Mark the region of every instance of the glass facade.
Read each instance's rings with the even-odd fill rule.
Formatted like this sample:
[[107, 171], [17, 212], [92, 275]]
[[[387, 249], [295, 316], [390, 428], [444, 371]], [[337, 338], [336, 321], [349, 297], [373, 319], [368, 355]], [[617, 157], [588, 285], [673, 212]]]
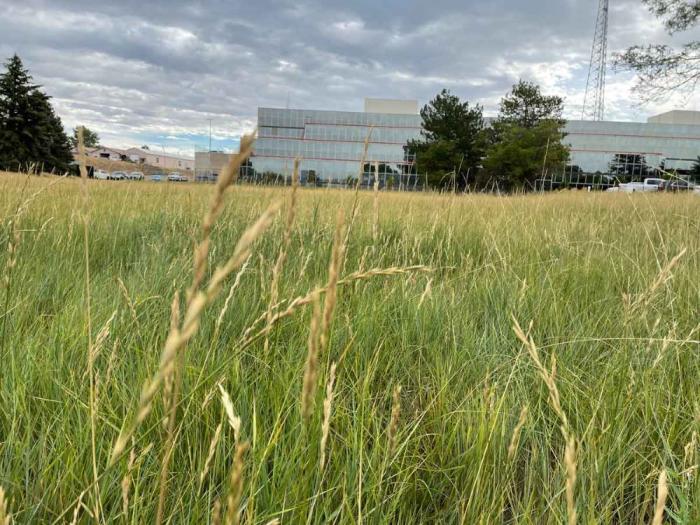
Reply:
[[610, 175], [616, 178], [635, 179], [658, 176], [657, 168], [682, 174], [690, 170], [700, 154], [700, 126], [690, 125], [649, 123], [576, 121], [568, 121], [566, 128], [567, 135], [565, 140], [571, 147], [571, 160], [567, 171], [573, 173]]
[[[302, 183], [314, 183], [320, 185], [343, 185], [355, 182], [362, 171], [362, 184], [373, 184], [375, 166], [379, 168], [379, 177], [381, 186], [411, 186], [417, 183], [415, 176], [408, 175], [408, 167], [414, 160], [405, 154], [404, 147], [408, 140], [420, 137], [421, 119], [419, 115], [391, 114], [258, 108], [258, 135], [251, 160], [252, 167], [248, 177], [263, 180], [284, 178], [288, 179], [291, 175], [295, 158], [301, 158], [300, 172]], [[366, 139], [370, 136], [365, 165], [361, 167]]]
[[[363, 185], [372, 185], [375, 162], [379, 168], [380, 186], [414, 188], [420, 185], [408, 168], [416, 160], [407, 156], [404, 147], [408, 140], [420, 137], [421, 115], [258, 108], [258, 138], [246, 174], [248, 179], [269, 182], [289, 180], [295, 158], [301, 158], [301, 183], [323, 185], [345, 185], [355, 182], [361, 174]], [[571, 146], [571, 158], [563, 176], [570, 185], [589, 185], [594, 178], [602, 185], [611, 184], [616, 180], [637, 180], [658, 175], [657, 167], [682, 174], [688, 172], [700, 154], [700, 125], [655, 123], [568, 121], [565, 141]], [[368, 134], [370, 138], [365, 166], [360, 166]]]

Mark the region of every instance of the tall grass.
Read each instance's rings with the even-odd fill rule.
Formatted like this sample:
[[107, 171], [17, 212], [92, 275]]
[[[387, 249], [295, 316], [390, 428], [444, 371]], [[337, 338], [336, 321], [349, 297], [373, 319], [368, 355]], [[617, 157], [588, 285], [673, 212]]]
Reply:
[[700, 521], [697, 454], [700, 405], [700, 199], [691, 195], [617, 195], [569, 193], [512, 197], [446, 196], [235, 187], [212, 198], [212, 187], [88, 181], [88, 205], [79, 181], [0, 174], [0, 495], [0, 523], [10, 515], [18, 523], [150, 523], [272, 523], [692, 523]]

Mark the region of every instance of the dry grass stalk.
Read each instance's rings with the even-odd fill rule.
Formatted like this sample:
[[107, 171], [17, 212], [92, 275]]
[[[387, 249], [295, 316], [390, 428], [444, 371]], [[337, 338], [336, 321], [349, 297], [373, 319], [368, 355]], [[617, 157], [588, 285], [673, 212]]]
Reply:
[[247, 270], [249, 266], [250, 260], [250, 256], [241, 267], [237, 273], [233, 284], [230, 289], [223, 306], [217, 319], [215, 327], [215, 339], [218, 334], [223, 320], [232, 300], [234, 294], [240, 285], [241, 280], [243, 275]]
[[429, 278], [426, 283], [426, 285], [424, 291], [421, 296], [418, 304], [418, 308], [419, 308], [423, 305], [424, 301], [432, 295], [432, 285], [433, 279]]
[[301, 400], [301, 413], [304, 420], [308, 420], [313, 410], [315, 389], [318, 372], [318, 361], [320, 341], [320, 327], [322, 314], [320, 304], [320, 294], [317, 290], [313, 295], [313, 310], [310, 325], [308, 341], [308, 349], [303, 378]]
[[519, 443], [522, 430], [527, 420], [528, 410], [528, 406], [523, 406], [520, 413], [519, 419], [514, 429], [508, 449], [508, 459], [511, 460], [515, 457]]
[[266, 210], [256, 222], [244, 232], [238, 242], [230, 259], [222, 266], [216, 269], [205, 290], [197, 292], [189, 303], [184, 318], [180, 327], [172, 327], [167, 337], [161, 358], [159, 368], [150, 381], [146, 383], [142, 391], [135, 420], [123, 429], [116, 441], [110, 459], [110, 464], [114, 463], [124, 451], [131, 436], [151, 411], [153, 398], [166, 378], [173, 373], [177, 357], [181, 351], [196, 333], [199, 327], [199, 320], [203, 311], [217, 296], [226, 277], [239, 268], [248, 258], [255, 240], [265, 232], [271, 223], [279, 207], [279, 203], [274, 203]]
[[139, 325], [138, 319], [136, 311], [135, 306], [129, 295], [128, 290], [120, 277], [118, 277], [117, 282], [121, 292], [126, 302], [130, 312], [132, 319], [137, 326]]
[[[88, 354], [88, 369], [85, 373], [89, 373], [94, 370], [94, 365], [96, 360], [104, 345], [105, 340], [109, 337], [110, 327], [113, 321], [116, 316], [117, 312], [115, 311], [103, 326], [98, 333], [95, 339], [91, 344]], [[91, 400], [94, 404], [95, 418], [97, 415], [99, 392], [98, 386], [99, 384], [99, 378], [93, 372], [91, 378], [92, 379], [91, 386], [92, 391], [91, 396]]]
[[225, 525], [238, 525], [240, 521], [240, 515], [239, 508], [243, 492], [244, 472], [244, 456], [250, 445], [246, 442], [237, 444], [230, 480], [230, 484], [227, 499], [226, 512], [224, 522]]
[[99, 522], [100, 518], [101, 499], [99, 485], [99, 478], [97, 470], [96, 419], [97, 388], [93, 362], [93, 353], [91, 311], [91, 302], [89, 252], [89, 195], [87, 183], [88, 174], [85, 163], [86, 159], [84, 143], [84, 127], [80, 126], [77, 131], [77, 139], [78, 153], [80, 161], [81, 187], [83, 206], [81, 213], [83, 232], [85, 272], [86, 316], [86, 326], [88, 334], [88, 373], [90, 381], [89, 407], [90, 415], [91, 449], [94, 492], [95, 496], [94, 509], [94, 519]]
[[638, 310], [643, 310], [651, 303], [659, 289], [669, 281], [673, 276], [672, 271], [687, 251], [687, 248], [684, 248], [663, 267], [658, 274], [647, 290], [640, 294], [635, 298], [628, 296], [626, 300], [627, 304], [628, 316]]
[[242, 137], [238, 154], [232, 155], [229, 162], [219, 175], [210, 206], [202, 224], [202, 233], [201, 240], [194, 250], [194, 275], [192, 283], [188, 290], [187, 299], [188, 305], [194, 298], [195, 294], [203, 282], [207, 264], [211, 233], [213, 226], [223, 210], [225, 192], [237, 179], [241, 165], [251, 154], [254, 142], [254, 135]]
[[119, 347], [120, 340], [116, 338], [112, 346], [112, 350], [108, 359], [107, 368], [105, 373], [105, 377], [104, 382], [107, 386], [110, 383], [116, 360], [117, 351]]
[[213, 437], [210, 444], [206, 460], [204, 466], [200, 475], [200, 490], [209, 471], [212, 460], [216, 450], [216, 448], [220, 439], [221, 432], [223, 427], [223, 423], [219, 423], [216, 429]]
[[675, 341], [677, 337], [676, 334], [677, 327], [677, 323], [674, 322], [669, 332], [662, 340], [661, 347], [652, 365], [652, 368], [655, 368], [662, 360], [672, 341]]
[[[275, 264], [272, 271], [272, 277], [270, 287], [270, 297], [267, 310], [268, 325], [270, 323], [273, 313], [273, 306], [278, 302], [279, 292], [279, 280], [286, 260], [289, 247], [291, 240], [292, 231], [296, 213], [297, 193], [299, 182], [299, 174], [300, 158], [295, 158], [292, 177], [292, 186], [283, 239]], [[264, 353], [267, 354], [269, 350], [269, 331], [265, 338], [264, 347]]]
[[[288, 306], [272, 316], [272, 325], [268, 325], [256, 332], [256, 328], [267, 319], [265, 314], [254, 321], [246, 330], [241, 339], [240, 348], [245, 348], [255, 340], [269, 332], [271, 326], [283, 319], [290, 317], [300, 308], [312, 303], [315, 292], [316, 293], [324, 294], [328, 292], [328, 287], [316, 289], [302, 296], [299, 296], [288, 302]], [[358, 281], [364, 280], [379, 276], [387, 276], [404, 275], [419, 272], [432, 272], [433, 270], [427, 266], [417, 265], [418, 266], [402, 267], [376, 268], [365, 271], [355, 272], [342, 279], [337, 282], [337, 286], [352, 284]], [[276, 309], [282, 306], [276, 305]]]
[[326, 457], [326, 450], [330, 428], [330, 422], [333, 398], [334, 394], [334, 386], [336, 375], [336, 363], [332, 363], [328, 382], [326, 388], [326, 395], [323, 406], [323, 417], [321, 438], [320, 451], [320, 455], [319, 466], [322, 473], [324, 469]]
[[573, 434], [569, 434], [566, 444], [565, 451], [566, 484], [566, 493], [567, 507], [568, 525], [575, 525], [577, 522], [577, 515], [575, 497], [575, 488], [577, 476], [577, 448], [575, 438]]
[[233, 430], [235, 442], [238, 443], [240, 438], [241, 424], [242, 423], [241, 418], [235, 415], [231, 399], [228, 393], [221, 384], [218, 384], [221, 395], [222, 402], [229, 424]]
[[561, 405], [559, 391], [555, 382], [556, 372], [556, 360], [553, 354], [551, 361], [551, 369], [549, 370], [544, 366], [540, 358], [538, 349], [532, 337], [524, 332], [515, 318], [513, 318], [515, 334], [525, 346], [549, 392], [550, 404], [561, 422], [560, 429], [566, 443], [565, 447], [564, 460], [566, 472], [566, 493], [568, 524], [575, 525], [577, 521], [577, 514], [575, 500], [575, 487], [577, 475], [577, 449], [575, 436], [571, 430], [568, 419]]
[[331, 323], [337, 300], [337, 286], [344, 256], [345, 245], [342, 241], [344, 220], [342, 211], [339, 211], [337, 218], [335, 236], [328, 273], [328, 279], [321, 323], [320, 340], [320, 352], [325, 353], [328, 347]]
[[[88, 178], [88, 173], [86, 163], [87, 155], [86, 157], [84, 142], [84, 127], [80, 125], [77, 129], [77, 145], [79, 161], [80, 174], [83, 184], [82, 186], [85, 192], [87, 191], [85, 184]], [[85, 194], [84, 197], [88, 197]]]
[[374, 246], [366, 246], [363, 252], [358, 265], [358, 270], [356, 270], [361, 272], [365, 270], [366, 261], [369, 255], [370, 255], [370, 251], [373, 250]]
[[346, 231], [345, 237], [343, 242], [343, 246], [347, 247], [353, 226], [358, 212], [359, 196], [359, 192], [364, 174], [369, 145], [374, 127], [370, 126], [364, 142], [363, 151], [359, 167], [358, 178], [356, 183], [350, 217], [349, 225]]
[[396, 450], [398, 429], [401, 409], [400, 396], [402, 388], [401, 385], [395, 385], [393, 392], [391, 417], [387, 432], [388, 450], [388, 454], [391, 459], [394, 455]]
[[662, 470], [659, 477], [657, 492], [657, 498], [654, 516], [652, 521], [652, 525], [662, 525], [663, 521], [664, 511], [668, 494], [667, 475], [666, 470]]
[[127, 471], [121, 482], [122, 499], [123, 515], [125, 520], [128, 520], [129, 496], [133, 469], [136, 457], [136, 453], [133, 441], [127, 466]]
[[[164, 411], [166, 415], [166, 419], [164, 423], [167, 433], [163, 459], [162, 458], [159, 486], [159, 496], [155, 524], [159, 525], [162, 521], [165, 508], [165, 502], [168, 480], [169, 465], [175, 446], [175, 425], [180, 383], [180, 374], [179, 367], [175, 365], [172, 370], [165, 378], [165, 383], [163, 399], [164, 403]], [[179, 294], [176, 292], [171, 310], [170, 331], [177, 330], [177, 325], [179, 321]], [[178, 361], [180, 356], [176, 356], [174, 363]]]
[[693, 481], [694, 473], [697, 468], [696, 460], [698, 443], [698, 435], [697, 431], [692, 431], [691, 440], [684, 446], [684, 471], [688, 480]]
[[111, 325], [116, 316], [117, 312], [118, 311], [114, 311], [108, 320], [107, 320], [98, 333], [93, 343], [89, 353], [90, 364], [93, 365], [97, 357], [102, 349], [104, 345], [105, 340], [109, 337]]
[[556, 362], [552, 355], [552, 371], [548, 370], [543, 364], [540, 358], [538, 349], [532, 337], [525, 334], [518, 322], [514, 318], [514, 330], [518, 338], [524, 344], [537, 368], [540, 375], [548, 389], [549, 393], [550, 402], [556, 414], [560, 420], [565, 439], [569, 429], [569, 423], [566, 415], [561, 406], [560, 399], [560, 395], [555, 381], [554, 380], [556, 366]]
[[379, 163], [375, 161], [374, 164], [375, 177], [374, 184], [373, 214], [373, 224], [372, 231], [373, 241], [375, 245], [378, 240], [379, 232]]
[[10, 525], [12, 521], [12, 516], [9, 510], [9, 503], [6, 498], [4, 490], [0, 485], [0, 525]]
[[5, 267], [5, 274], [3, 280], [4, 287], [9, 290], [11, 280], [10, 276], [17, 262], [17, 247], [20, 241], [20, 236], [18, 231], [16, 230], [14, 221], [10, 221], [9, 226], [12, 232], [11, 238], [8, 242], [7, 250], [8, 254]]
[[[83, 491], [79, 496], [78, 500], [73, 512], [73, 517], [71, 523], [71, 525], [77, 525], [80, 510], [83, 506], [83, 497], [85, 493], [85, 491]], [[0, 525], [3, 525], [1, 521]]]
[[213, 399], [219, 386], [224, 380], [223, 376], [208, 390], [205, 396], [201, 406], [200, 410], [203, 411]]
[[211, 520], [212, 525], [221, 525], [221, 519], [222, 507], [220, 499], [217, 498], [214, 503]]

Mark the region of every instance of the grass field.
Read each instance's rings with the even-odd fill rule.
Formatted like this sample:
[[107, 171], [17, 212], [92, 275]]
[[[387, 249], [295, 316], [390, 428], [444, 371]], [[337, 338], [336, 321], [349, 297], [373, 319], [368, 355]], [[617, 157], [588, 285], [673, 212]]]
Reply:
[[[196, 247], [205, 236], [201, 228], [215, 189], [211, 186], [100, 182], [0, 174], [0, 483], [6, 495], [3, 505], [17, 523], [370, 523], [693, 523], [700, 523], [700, 484], [697, 477], [700, 418], [700, 202], [698, 196], [567, 193], [510, 197], [401, 194], [360, 192], [353, 221], [354, 192], [299, 190], [293, 218], [289, 214], [292, 189], [234, 187], [227, 192], [221, 216], [213, 224], [209, 246]], [[265, 220], [243, 235], [275, 201], [282, 206]], [[176, 293], [180, 311], [171, 312]]]

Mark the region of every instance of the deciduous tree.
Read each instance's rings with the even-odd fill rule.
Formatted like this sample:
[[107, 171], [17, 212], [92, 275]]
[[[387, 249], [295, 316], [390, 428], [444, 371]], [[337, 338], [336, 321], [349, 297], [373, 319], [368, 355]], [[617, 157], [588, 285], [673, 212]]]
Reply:
[[[700, 41], [692, 40], [680, 47], [658, 44], [635, 45], [616, 55], [615, 63], [619, 68], [632, 71], [637, 74], [638, 82], [635, 89], [644, 100], [661, 99], [675, 91], [690, 93], [696, 88], [700, 78]], [[700, 20], [700, 0], [642, 0], [652, 13], [663, 20], [668, 33], [673, 34], [693, 28]]]
[[[98, 147], [100, 145], [100, 141], [98, 133], [84, 126], [83, 137], [83, 142], [85, 147], [92, 148]], [[78, 128], [74, 128], [72, 136], [70, 139], [71, 147], [77, 147], [78, 137]]]

